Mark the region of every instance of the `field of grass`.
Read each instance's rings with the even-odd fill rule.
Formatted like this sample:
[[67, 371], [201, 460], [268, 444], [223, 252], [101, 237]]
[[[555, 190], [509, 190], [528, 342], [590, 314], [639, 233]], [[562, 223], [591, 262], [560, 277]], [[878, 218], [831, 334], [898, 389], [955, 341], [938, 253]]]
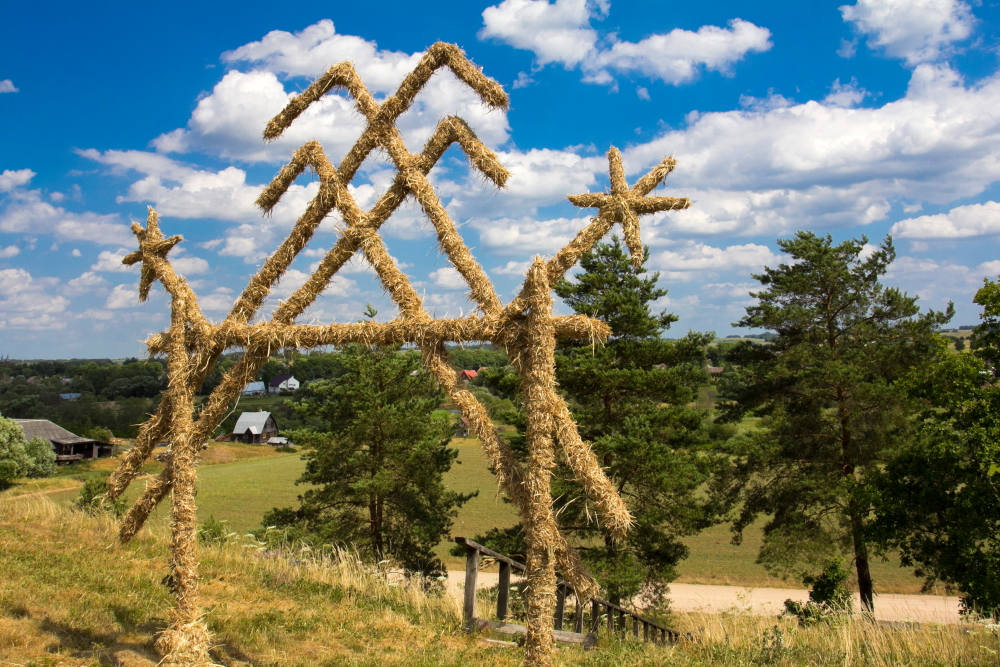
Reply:
[[[516, 667], [524, 656], [519, 649], [488, 644], [462, 630], [457, 600], [360, 564], [344, 554], [326, 556], [289, 549], [283, 553], [265, 552], [251, 542], [244, 541], [200, 550], [201, 599], [214, 640], [213, 660], [226, 667], [331, 667], [335, 666], [442, 667]], [[3, 498], [0, 506], [0, 664], [27, 667], [153, 667], [159, 659], [153, 648], [154, 637], [167, 626], [171, 601], [162, 579], [166, 571], [167, 530], [143, 531], [129, 546], [118, 545], [113, 521], [74, 512], [43, 497]], [[801, 629], [791, 620], [733, 614], [710, 615], [677, 613], [669, 624], [695, 638], [666, 648], [602, 634], [595, 650], [585, 651], [563, 644], [554, 655], [554, 667], [631, 667], [665, 665], [676, 667], [747, 667], [755, 666], [980, 667], [996, 664], [1000, 639], [995, 626], [884, 626], [853, 618]]]
[[[199, 521], [204, 522], [210, 517], [226, 521], [229, 530], [241, 534], [260, 527], [263, 514], [275, 507], [295, 506], [297, 497], [304, 489], [294, 484], [305, 468], [299, 454], [281, 454], [268, 447], [235, 443], [214, 443], [203, 453], [200, 469], [197, 501]], [[760, 526], [747, 531], [741, 546], [732, 545], [728, 525], [718, 525], [684, 540], [690, 551], [689, 557], [678, 565], [679, 582], [757, 587], [804, 588], [800, 580], [775, 578], [754, 561], [761, 542]], [[465, 493], [478, 490], [480, 494], [461, 508], [452, 528], [452, 536], [472, 537], [495, 527], [505, 527], [516, 524], [518, 519], [515, 509], [498, 496], [498, 488], [478, 440], [474, 438], [454, 438], [450, 444], [459, 451], [458, 462], [444, 479], [448, 488]], [[27, 480], [0, 495], [6, 497], [28, 494], [44, 494], [55, 502], [68, 503], [77, 496], [84, 477], [93, 474], [108, 474], [118, 462], [111, 460], [100, 460], [79, 465], [74, 472], [63, 470], [60, 477], [42, 480]], [[875, 561], [872, 565], [877, 591], [884, 593], [919, 593], [923, 581], [913, 576], [913, 568], [900, 568], [896, 563]], [[450, 569], [462, 569], [464, 561], [448, 554], [453, 542], [449, 539], [439, 544], [436, 551]], [[150, 521], [164, 526], [169, 512], [164, 503]], [[145, 484], [137, 480], [126, 495], [129, 500], [136, 498]], [[153, 461], [148, 466], [150, 472], [156, 474], [161, 466]]]

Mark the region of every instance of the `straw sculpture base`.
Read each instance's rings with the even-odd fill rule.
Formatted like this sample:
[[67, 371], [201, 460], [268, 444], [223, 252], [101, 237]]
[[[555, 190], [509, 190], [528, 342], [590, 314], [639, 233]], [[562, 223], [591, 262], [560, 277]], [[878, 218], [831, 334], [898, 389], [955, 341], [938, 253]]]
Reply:
[[[600, 209], [595, 219], [549, 261], [535, 260], [520, 295], [504, 306], [481, 266], [474, 259], [426, 176], [450, 145], [457, 143], [474, 169], [501, 188], [510, 174], [462, 119], [443, 118], [420, 153], [409, 153], [395, 123], [436, 70], [445, 67], [473, 90], [489, 108], [507, 108], [508, 100], [503, 88], [468, 61], [457, 46], [434, 43], [393, 95], [378, 104], [349, 62], [333, 66], [266, 125], [264, 140], [277, 139], [306, 108], [334, 89], [346, 89], [368, 126], [336, 168], [316, 141], [304, 144], [261, 194], [256, 203], [267, 215], [306, 168], [319, 177], [319, 190], [286, 239], [253, 276], [222, 323], [206, 320], [188, 283], [176, 273], [166, 256], [182, 237], [163, 237], [156, 212], [150, 208], [146, 226], [132, 224], [140, 248], [123, 259], [125, 265], [141, 264], [139, 298], [145, 300], [153, 283], [159, 281], [171, 298], [171, 328], [145, 341], [151, 354], [167, 354], [168, 387], [155, 415], [142, 425], [135, 443], [109, 481], [108, 502], [120, 497], [136, 477], [156, 443], [166, 439], [173, 444], [162, 474], [152, 480], [124, 517], [119, 532], [122, 542], [136, 535], [157, 505], [171, 496], [172, 532], [169, 581], [176, 600], [172, 624], [156, 642], [166, 665], [208, 665], [210, 640], [198, 601], [195, 489], [197, 454], [272, 353], [284, 347], [307, 348], [327, 345], [416, 343], [421, 349], [423, 364], [458, 407], [478, 437], [503, 490], [523, 516], [528, 544], [528, 630], [525, 665], [542, 666], [551, 663], [552, 627], [556, 568], [584, 601], [597, 594], [598, 586], [559, 530], [553, 513], [550, 480], [558, 446], [612, 534], [622, 537], [631, 526], [631, 515], [604, 473], [555, 388], [553, 353], [557, 337], [604, 341], [611, 332], [604, 323], [581, 316], [553, 317], [551, 287], [616, 224], [621, 225], [634, 260], [642, 262], [639, 215], [689, 206], [689, 200], [648, 196], [675, 166], [669, 157], [629, 189], [618, 150], [609, 151], [611, 193], [570, 196], [575, 205]], [[439, 247], [467, 283], [480, 312], [460, 319], [434, 320], [424, 309], [420, 295], [390, 257], [378, 230], [405, 200], [412, 195], [435, 227]], [[528, 458], [520, 463], [491, 420], [484, 406], [456, 380], [445, 346], [446, 342], [491, 341], [507, 349], [519, 373], [528, 416]], [[389, 323], [299, 325], [294, 322], [328, 286], [332, 278], [357, 253], [369, 263], [400, 313]], [[335, 243], [306, 282], [259, 324], [250, 323], [287, 269], [309, 242], [320, 223], [336, 209], [345, 222]], [[362, 211], [348, 188], [365, 158], [380, 149], [396, 166], [395, 180], [370, 210]], [[242, 358], [228, 370], [196, 415], [193, 398], [222, 353], [231, 348], [243, 348]]]

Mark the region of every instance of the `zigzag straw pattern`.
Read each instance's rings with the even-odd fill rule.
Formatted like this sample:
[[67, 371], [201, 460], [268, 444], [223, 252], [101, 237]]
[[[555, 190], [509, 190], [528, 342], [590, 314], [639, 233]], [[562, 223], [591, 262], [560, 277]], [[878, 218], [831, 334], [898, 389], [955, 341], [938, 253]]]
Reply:
[[[336, 88], [345, 88], [368, 123], [366, 129], [336, 168], [316, 141], [303, 145], [255, 202], [267, 215], [306, 168], [319, 175], [319, 191], [281, 246], [263, 263], [219, 325], [206, 321], [187, 282], [175, 273], [166, 255], [181, 237], [164, 238], [152, 207], [145, 228], [132, 224], [140, 248], [122, 260], [126, 264], [141, 263], [140, 299], [144, 301], [153, 282], [159, 280], [171, 298], [171, 328], [146, 340], [150, 353], [167, 353], [169, 386], [157, 411], [141, 428], [135, 443], [109, 481], [108, 501], [121, 497], [159, 440], [170, 439], [172, 453], [160, 475], [149, 483], [121, 522], [120, 539], [126, 542], [140, 530], [154, 508], [171, 492], [172, 535], [169, 578], [176, 601], [171, 625], [156, 642], [166, 665], [211, 665], [209, 635], [198, 603], [196, 523], [194, 498], [196, 453], [275, 349], [356, 343], [379, 345], [413, 342], [420, 346], [423, 363], [458, 407], [481, 442], [505, 494], [515, 503], [525, 521], [528, 542], [529, 618], [525, 665], [551, 665], [552, 611], [556, 567], [585, 601], [599, 589], [555, 523], [549, 483], [557, 443], [612, 534], [622, 537], [631, 525], [631, 515], [580, 435], [565, 403], [555, 390], [553, 353], [556, 337], [605, 341], [611, 332], [605, 323], [582, 316], [553, 317], [551, 286], [617, 223], [621, 224], [634, 261], [642, 259], [638, 216], [660, 210], [687, 208], [689, 200], [647, 196], [675, 166], [669, 157], [629, 190], [617, 148], [609, 153], [612, 193], [572, 196], [573, 204], [600, 208], [592, 223], [547, 263], [536, 257], [520, 295], [505, 306], [464, 242], [426, 176], [451, 144], [458, 143], [474, 169], [502, 189], [510, 174], [460, 117], [443, 118], [420, 154], [409, 153], [395, 124], [436, 70], [445, 66], [476, 92], [487, 107], [505, 109], [509, 101], [501, 86], [473, 66], [455, 44], [435, 43], [389, 99], [377, 104], [350, 62], [335, 65], [286, 106], [265, 128], [264, 140], [277, 139], [308, 106]], [[481, 313], [453, 320], [434, 320], [425, 310], [419, 295], [391, 258], [378, 229], [412, 195], [435, 227], [439, 247], [466, 282]], [[519, 373], [529, 418], [527, 466], [519, 463], [482, 405], [457, 379], [447, 360], [446, 342], [491, 341], [506, 347]], [[360, 251], [399, 310], [399, 317], [388, 323], [297, 325], [294, 320], [317, 299], [344, 264]], [[319, 224], [336, 209], [346, 222], [337, 241], [306, 282], [276, 309], [267, 322], [250, 323], [283, 274], [308, 243]], [[367, 155], [381, 148], [398, 170], [391, 186], [368, 212], [359, 208], [348, 187]], [[229, 347], [244, 347], [243, 357], [225, 375], [195, 419], [193, 397], [220, 356]]]

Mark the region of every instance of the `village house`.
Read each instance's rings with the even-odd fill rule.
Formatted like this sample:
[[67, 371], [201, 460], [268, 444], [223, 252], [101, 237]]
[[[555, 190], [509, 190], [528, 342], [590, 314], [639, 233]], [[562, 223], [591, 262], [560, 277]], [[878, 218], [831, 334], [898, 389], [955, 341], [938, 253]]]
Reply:
[[229, 440], [253, 444], [267, 443], [273, 437], [277, 436], [278, 432], [276, 422], [270, 412], [262, 411], [255, 412], [243, 412], [239, 417]]
[[266, 388], [264, 382], [251, 382], [245, 386], [242, 392], [242, 396], [257, 396], [264, 395]]
[[299, 381], [292, 375], [288, 374], [281, 374], [273, 377], [270, 381], [268, 387], [268, 392], [272, 395], [278, 395], [282, 391], [294, 391], [298, 389], [300, 385]]
[[476, 378], [478, 376], [478, 372], [475, 370], [461, 370], [457, 372], [457, 379], [461, 382], [465, 382], [472, 379]]
[[68, 463], [79, 460], [97, 458], [106, 458], [112, 456], [113, 450], [113, 444], [78, 436], [48, 420], [36, 419], [13, 420], [20, 425], [24, 432], [25, 439], [30, 440], [37, 437], [50, 441], [57, 458], [57, 463]]

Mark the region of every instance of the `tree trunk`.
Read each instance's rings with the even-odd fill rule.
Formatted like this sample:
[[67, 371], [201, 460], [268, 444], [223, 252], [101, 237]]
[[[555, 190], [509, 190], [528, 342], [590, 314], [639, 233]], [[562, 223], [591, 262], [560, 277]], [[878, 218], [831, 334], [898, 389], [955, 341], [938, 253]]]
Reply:
[[852, 503], [851, 510], [852, 534], [859, 591], [863, 612], [870, 614], [874, 613], [874, 598], [873, 584], [870, 571], [867, 547], [861, 535], [862, 525], [857, 509]]

